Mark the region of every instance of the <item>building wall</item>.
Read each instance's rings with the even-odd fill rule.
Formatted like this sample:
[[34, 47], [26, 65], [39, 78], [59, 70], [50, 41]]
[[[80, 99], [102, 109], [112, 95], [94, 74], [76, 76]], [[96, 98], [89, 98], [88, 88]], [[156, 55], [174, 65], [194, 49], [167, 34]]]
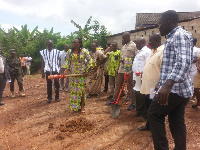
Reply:
[[[193, 34], [193, 37], [197, 38], [197, 47], [200, 47], [200, 19], [196, 19], [191, 21], [185, 22], [178, 23], [180, 24], [178, 25], [183, 27], [181, 28], [183, 28], [189, 32]], [[132, 39], [133, 41], [140, 37], [144, 37], [148, 43], [148, 40], [152, 33], [159, 33], [159, 32], [158, 28], [153, 28], [155, 29], [148, 29], [146, 30], [133, 33], [130, 33], [131, 37], [131, 41]], [[116, 42], [118, 43], [118, 46], [121, 50], [122, 46], [122, 36], [121, 34], [119, 35], [110, 37], [109, 36], [107, 40], [109, 43]], [[165, 43], [165, 37], [162, 37], [162, 42]]]

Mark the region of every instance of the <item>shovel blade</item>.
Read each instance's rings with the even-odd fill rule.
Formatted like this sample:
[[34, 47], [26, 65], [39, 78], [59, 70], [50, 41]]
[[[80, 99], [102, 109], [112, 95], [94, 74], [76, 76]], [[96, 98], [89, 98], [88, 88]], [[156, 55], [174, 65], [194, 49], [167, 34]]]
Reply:
[[121, 109], [120, 105], [116, 104], [111, 104], [110, 107], [110, 113], [113, 119], [114, 118], [115, 118], [119, 116], [120, 112], [120, 107]]

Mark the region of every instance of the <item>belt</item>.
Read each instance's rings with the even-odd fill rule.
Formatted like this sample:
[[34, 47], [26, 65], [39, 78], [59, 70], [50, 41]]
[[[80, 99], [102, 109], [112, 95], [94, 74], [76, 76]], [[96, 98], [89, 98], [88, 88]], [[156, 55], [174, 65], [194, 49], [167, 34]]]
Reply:
[[0, 73], [0, 75], [4, 75], [4, 73]]

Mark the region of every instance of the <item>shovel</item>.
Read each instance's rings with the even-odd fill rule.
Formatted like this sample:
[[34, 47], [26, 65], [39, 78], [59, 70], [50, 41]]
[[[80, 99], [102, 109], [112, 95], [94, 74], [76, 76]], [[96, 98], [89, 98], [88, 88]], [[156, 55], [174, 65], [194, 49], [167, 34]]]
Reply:
[[87, 74], [70, 74], [68, 75], [50, 75], [49, 74], [48, 79], [54, 79], [61, 78], [72, 77], [85, 76]]
[[120, 97], [125, 85], [125, 83], [128, 79], [128, 73], [125, 73], [124, 76], [124, 81], [119, 93], [117, 100], [113, 102], [111, 102], [110, 109], [110, 113], [113, 119], [114, 118], [115, 118], [119, 116], [120, 112], [120, 108], [121, 108], [119, 104], [118, 106], [118, 104]]

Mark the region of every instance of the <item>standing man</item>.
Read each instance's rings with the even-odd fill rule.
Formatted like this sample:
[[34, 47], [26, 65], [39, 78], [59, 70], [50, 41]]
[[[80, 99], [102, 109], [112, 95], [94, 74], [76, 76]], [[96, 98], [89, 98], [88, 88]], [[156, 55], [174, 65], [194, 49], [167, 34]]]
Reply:
[[[52, 100], [52, 80], [47, 78], [49, 75], [53, 75], [58, 74], [60, 70], [59, 61], [60, 55], [60, 51], [56, 49], [53, 49], [53, 42], [50, 40], [48, 40], [47, 43], [47, 49], [41, 50], [40, 53], [42, 57], [42, 68], [41, 66], [42, 74], [42, 78], [46, 78], [45, 77], [46, 74], [47, 88], [47, 103], [50, 103]], [[59, 79], [54, 79], [55, 93], [55, 101], [57, 102], [61, 101], [59, 99]]]
[[[63, 51], [61, 52], [60, 57], [60, 66], [61, 70], [60, 68], [60, 74], [64, 74], [65, 68], [63, 68], [64, 66], [62, 65], [64, 65], [66, 61], [66, 56], [68, 49], [69, 51], [69, 46], [70, 45], [66, 44]], [[61, 86], [60, 91], [65, 90], [66, 93], [68, 90], [69, 81], [69, 77], [67, 77], [66, 80], [65, 86], [64, 84], [64, 80], [66, 79], [62, 78], [61, 79]]]
[[191, 80], [189, 76], [191, 66], [192, 62], [192, 53], [193, 45], [192, 40], [192, 35], [185, 30], [178, 26], [178, 22], [179, 18], [177, 12], [173, 10], [169, 10], [161, 14], [159, 21], [159, 29], [162, 36], [167, 36], [167, 39], [165, 45], [160, 73], [160, 77], [159, 81], [157, 94], [154, 98], [152, 102], [148, 111], [148, 119], [150, 123], [150, 126], [154, 144], [154, 150], [169, 150], [168, 141], [166, 136], [165, 123], [165, 116], [169, 115], [168, 116], [169, 125], [172, 136], [174, 138], [175, 148], [173, 149], [180, 150], [186, 150], [186, 128], [184, 116], [185, 111], [185, 107], [193, 93], [193, 88]]
[[[135, 92], [136, 108], [136, 112], [135, 116], [138, 117], [140, 116], [140, 119], [137, 120], [142, 120], [140, 121], [146, 120], [147, 116], [147, 111], [145, 99], [145, 96], [140, 93], [140, 88], [142, 75], [143, 71], [146, 61], [149, 56], [151, 52], [151, 51], [146, 45], [146, 41], [142, 36], [135, 41], [138, 52], [134, 59], [132, 67], [133, 75], [133, 80], [136, 84], [140, 85], [136, 88], [136, 85], [134, 88]], [[128, 110], [132, 110], [134, 105], [134, 103], [132, 102], [129, 107]], [[136, 75], [138, 72], [139, 74], [137, 77]], [[137, 81], [136, 79], [137, 78]]]
[[194, 79], [194, 77], [197, 72], [197, 68], [196, 64], [198, 57], [200, 53], [200, 49], [196, 47], [197, 39], [195, 38], [193, 38], [193, 59], [190, 75], [190, 77], [193, 83]]
[[131, 101], [133, 102], [135, 101], [133, 88], [134, 86], [133, 79], [132, 66], [132, 62], [135, 57], [137, 53], [136, 43], [135, 45], [135, 43], [131, 41], [129, 32], [124, 32], [122, 35], [122, 44], [123, 46], [121, 52], [121, 60], [118, 72], [116, 79], [116, 84], [113, 97], [111, 100], [106, 103], [106, 105], [110, 105], [112, 102], [117, 100], [119, 93], [124, 81], [124, 74], [127, 73], [129, 77], [127, 81], [127, 87]]
[[28, 54], [26, 58], [26, 65], [27, 71], [27, 75], [30, 75], [30, 68], [32, 60], [32, 57], [31, 59], [30, 54]]
[[109, 78], [109, 84], [110, 88], [111, 92], [110, 90], [110, 95], [106, 98], [110, 99], [113, 98], [114, 91], [115, 87], [115, 82], [116, 74], [119, 68], [121, 57], [121, 50], [118, 50], [117, 42], [113, 42], [111, 45], [111, 52], [108, 52], [108, 63], [107, 67]]
[[[159, 34], [152, 34], [149, 39], [149, 46], [151, 47], [152, 51], [150, 55], [147, 59], [143, 70], [142, 78], [142, 82], [140, 90], [141, 95], [143, 95], [147, 109], [147, 111], [152, 101], [152, 97], [150, 100], [150, 91], [154, 89], [159, 80], [160, 71], [163, 55], [163, 51], [164, 47], [165, 46], [161, 45], [161, 35]], [[137, 129], [140, 131], [150, 130], [149, 122], [147, 121], [145, 126], [143, 126]]]
[[19, 94], [20, 96], [24, 96], [26, 95], [22, 92], [24, 91], [23, 88], [23, 77], [20, 59], [17, 56], [16, 58], [16, 53], [14, 49], [11, 49], [10, 52], [10, 57], [8, 58], [8, 62], [7, 62], [9, 69], [8, 68], [11, 78], [10, 89], [11, 93], [11, 97], [15, 98], [13, 97], [15, 97], [14, 88], [14, 84], [16, 78], [19, 88]]
[[21, 66], [22, 72], [23, 77], [24, 77], [26, 70], [26, 57], [24, 57], [24, 54], [20, 54], [22, 55], [19, 57], [21, 62]]
[[4, 57], [1, 55], [2, 53], [1, 47], [0, 46], [0, 106], [4, 105], [4, 103], [2, 103], [2, 98], [4, 89], [6, 85], [6, 81], [9, 80], [10, 80], [10, 75], [7, 69], [6, 61]]

